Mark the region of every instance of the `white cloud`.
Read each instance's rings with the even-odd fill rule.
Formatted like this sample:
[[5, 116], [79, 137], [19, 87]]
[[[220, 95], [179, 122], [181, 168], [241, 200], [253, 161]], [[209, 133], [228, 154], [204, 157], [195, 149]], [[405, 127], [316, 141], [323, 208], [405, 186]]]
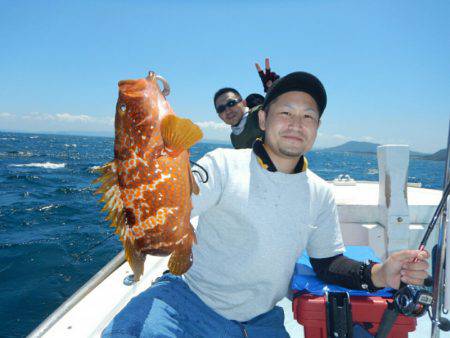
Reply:
[[217, 140], [230, 142], [230, 134], [231, 130], [230, 126], [222, 122], [208, 121], [198, 121], [200, 122], [195, 122], [202, 130], [204, 134], [204, 140]]
[[86, 115], [74, 115], [67, 113], [59, 113], [61, 114], [56, 114], [55, 116], [58, 121], [65, 122], [91, 122], [95, 120], [93, 117]]
[[351, 139], [347, 136], [346, 136], [339, 134], [335, 134], [331, 136], [333, 138], [337, 140], [348, 141]]
[[370, 136], [365, 136], [360, 139], [360, 140], [365, 142], [378, 143], [376, 139], [374, 137]]
[[56, 132], [60, 131], [67, 132], [86, 132], [93, 133], [97, 132], [106, 133], [113, 133], [114, 117], [108, 116], [95, 116], [84, 114], [79, 114], [79, 115], [66, 112], [53, 114], [36, 112], [31, 112], [23, 115], [7, 113], [0, 113], [1, 125], [8, 128], [8, 130], [15, 130], [29, 132]]
[[9, 118], [14, 117], [14, 114], [13, 114], [6, 112], [0, 112], [0, 118]]
[[28, 114], [21, 117], [22, 119], [27, 120], [46, 121], [71, 122], [95, 122], [98, 118], [87, 115], [81, 114], [83, 115], [76, 115], [68, 113], [63, 113], [51, 114], [35, 112], [32, 112]]
[[220, 130], [224, 130], [224, 129], [228, 131], [230, 130], [230, 127], [224, 123], [222, 122], [206, 121], [202, 121], [204, 122], [195, 122], [200, 128], [205, 129]]

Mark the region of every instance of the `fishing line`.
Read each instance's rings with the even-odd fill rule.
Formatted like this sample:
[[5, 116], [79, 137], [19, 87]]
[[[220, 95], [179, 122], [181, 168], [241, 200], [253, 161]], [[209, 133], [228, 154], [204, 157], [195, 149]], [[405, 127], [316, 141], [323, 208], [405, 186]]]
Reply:
[[78, 254], [75, 254], [73, 255], [78, 262], [86, 253], [87, 253], [105, 242], [111, 238], [115, 235], [114, 231], [113, 233], [109, 235], [105, 238], [99, 241], [84, 251]]
[[202, 183], [206, 183], [209, 179], [209, 176], [207, 170], [205, 168], [193, 161], [189, 160], [191, 164], [196, 166], [202, 169], [205, 174], [206, 178], [204, 180], [202, 175], [199, 171], [195, 170], [192, 170], [193, 173], [197, 173], [198, 174], [200, 178]]

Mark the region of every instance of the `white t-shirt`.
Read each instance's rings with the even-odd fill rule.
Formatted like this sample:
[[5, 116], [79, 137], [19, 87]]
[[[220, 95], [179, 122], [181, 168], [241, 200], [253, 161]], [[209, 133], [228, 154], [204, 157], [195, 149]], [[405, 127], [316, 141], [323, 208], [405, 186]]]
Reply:
[[200, 215], [196, 231], [198, 243], [193, 245], [193, 265], [185, 275], [185, 279], [192, 291], [198, 295], [205, 303], [219, 314], [230, 320], [247, 321], [272, 309], [276, 303], [286, 296], [297, 259], [305, 248], [310, 257], [319, 258], [331, 257], [344, 252], [344, 247], [338, 219], [337, 210], [331, 190], [327, 183], [309, 170], [296, 174], [287, 174], [267, 171], [258, 164], [256, 156], [251, 149], [216, 149], [203, 157], [198, 163], [206, 169], [209, 175], [208, 183], [198, 182], [200, 189], [200, 195], [193, 195], [193, 208], [192, 216]]

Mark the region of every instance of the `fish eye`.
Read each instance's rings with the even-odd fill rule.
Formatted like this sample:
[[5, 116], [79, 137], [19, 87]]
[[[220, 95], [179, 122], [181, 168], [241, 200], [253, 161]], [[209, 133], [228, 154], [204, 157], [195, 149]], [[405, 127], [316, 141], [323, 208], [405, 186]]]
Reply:
[[124, 104], [120, 106], [121, 111], [124, 112], [126, 111], [126, 105]]

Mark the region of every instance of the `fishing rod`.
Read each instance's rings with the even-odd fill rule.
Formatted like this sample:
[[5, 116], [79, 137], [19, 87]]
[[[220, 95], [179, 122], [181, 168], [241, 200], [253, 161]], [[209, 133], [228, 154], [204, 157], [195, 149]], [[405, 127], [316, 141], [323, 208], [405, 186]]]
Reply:
[[[424, 314], [428, 306], [432, 304], [434, 298], [430, 293], [422, 291], [422, 287], [418, 286], [408, 285], [401, 283], [400, 287], [394, 298], [394, 302], [399, 312], [408, 316], [418, 317]], [[441, 214], [445, 213], [445, 208], [447, 199], [450, 193], [450, 183], [446, 186], [441, 199], [430, 222], [422, 240], [419, 245], [418, 251], [424, 250], [429, 237], [435, 226]], [[433, 279], [427, 278], [424, 283], [427, 288], [433, 284]], [[412, 302], [411, 298], [418, 298]], [[435, 271], [433, 271], [433, 278], [435, 275]], [[414, 262], [418, 261], [417, 257]]]
[[[450, 191], [450, 120], [449, 122], [449, 131], [447, 147], [447, 156], [444, 177], [444, 187], [442, 197], [429, 224], [422, 240], [419, 245], [419, 250], [424, 250], [427, 242], [438, 220], [441, 219], [439, 231], [439, 237], [436, 245], [433, 250], [433, 265], [432, 278], [427, 278], [424, 283], [424, 286], [407, 285], [402, 282], [399, 289], [394, 295], [394, 299], [392, 303], [388, 303], [388, 306], [383, 315], [379, 329], [375, 338], [382, 338], [387, 337], [399, 314], [401, 314], [412, 317], [420, 317], [428, 311], [432, 324], [431, 338], [438, 338], [440, 331], [450, 331], [450, 321], [440, 315], [443, 309], [444, 280], [445, 258], [446, 250], [447, 230], [448, 225], [447, 218], [446, 206]], [[429, 289], [432, 284], [432, 291]]]
[[[436, 248], [436, 259], [435, 266], [433, 270], [433, 295], [434, 301], [432, 305], [431, 318], [432, 323], [431, 338], [438, 338], [440, 334], [440, 330], [448, 331], [450, 328], [450, 324], [448, 320], [440, 315], [443, 310], [443, 301], [445, 289], [444, 290], [445, 283], [443, 271], [446, 270], [445, 264], [446, 247], [447, 235], [448, 220], [446, 216], [446, 210], [444, 210], [441, 225], [439, 232], [439, 236]], [[449, 122], [446, 163], [444, 175], [444, 185], [450, 184], [450, 120]], [[447, 289], [447, 296], [450, 291]], [[447, 277], [448, 275], [448, 271], [446, 271]]]
[[[437, 284], [439, 272], [439, 267], [437, 263], [433, 272], [433, 278], [425, 281], [424, 286], [408, 285], [401, 283], [398, 291], [393, 295], [393, 302], [389, 304], [383, 315], [379, 329], [375, 338], [383, 338], [387, 337], [393, 326], [399, 314], [411, 317], [419, 317], [425, 314], [429, 309], [431, 305], [435, 305], [437, 302], [436, 292], [440, 292], [440, 288]], [[447, 199], [450, 193], [450, 181], [446, 186], [441, 199], [430, 222], [422, 240], [419, 245], [419, 250], [424, 250], [430, 235], [442, 213], [445, 214], [445, 208]], [[438, 328], [444, 331], [450, 331], [450, 321], [445, 318], [434, 319], [430, 316], [433, 322], [435, 321]], [[433, 293], [430, 292], [430, 285], [433, 284]], [[443, 220], [443, 225], [446, 220]], [[434, 316], [436, 309], [433, 313]]]
[[418, 250], [422, 251], [425, 247], [430, 235], [434, 228], [436, 224], [438, 219], [442, 212], [446, 204], [446, 200], [449, 194], [450, 188], [450, 184], [447, 184], [445, 190], [438, 206], [427, 229], [421, 242], [420, 243]]

